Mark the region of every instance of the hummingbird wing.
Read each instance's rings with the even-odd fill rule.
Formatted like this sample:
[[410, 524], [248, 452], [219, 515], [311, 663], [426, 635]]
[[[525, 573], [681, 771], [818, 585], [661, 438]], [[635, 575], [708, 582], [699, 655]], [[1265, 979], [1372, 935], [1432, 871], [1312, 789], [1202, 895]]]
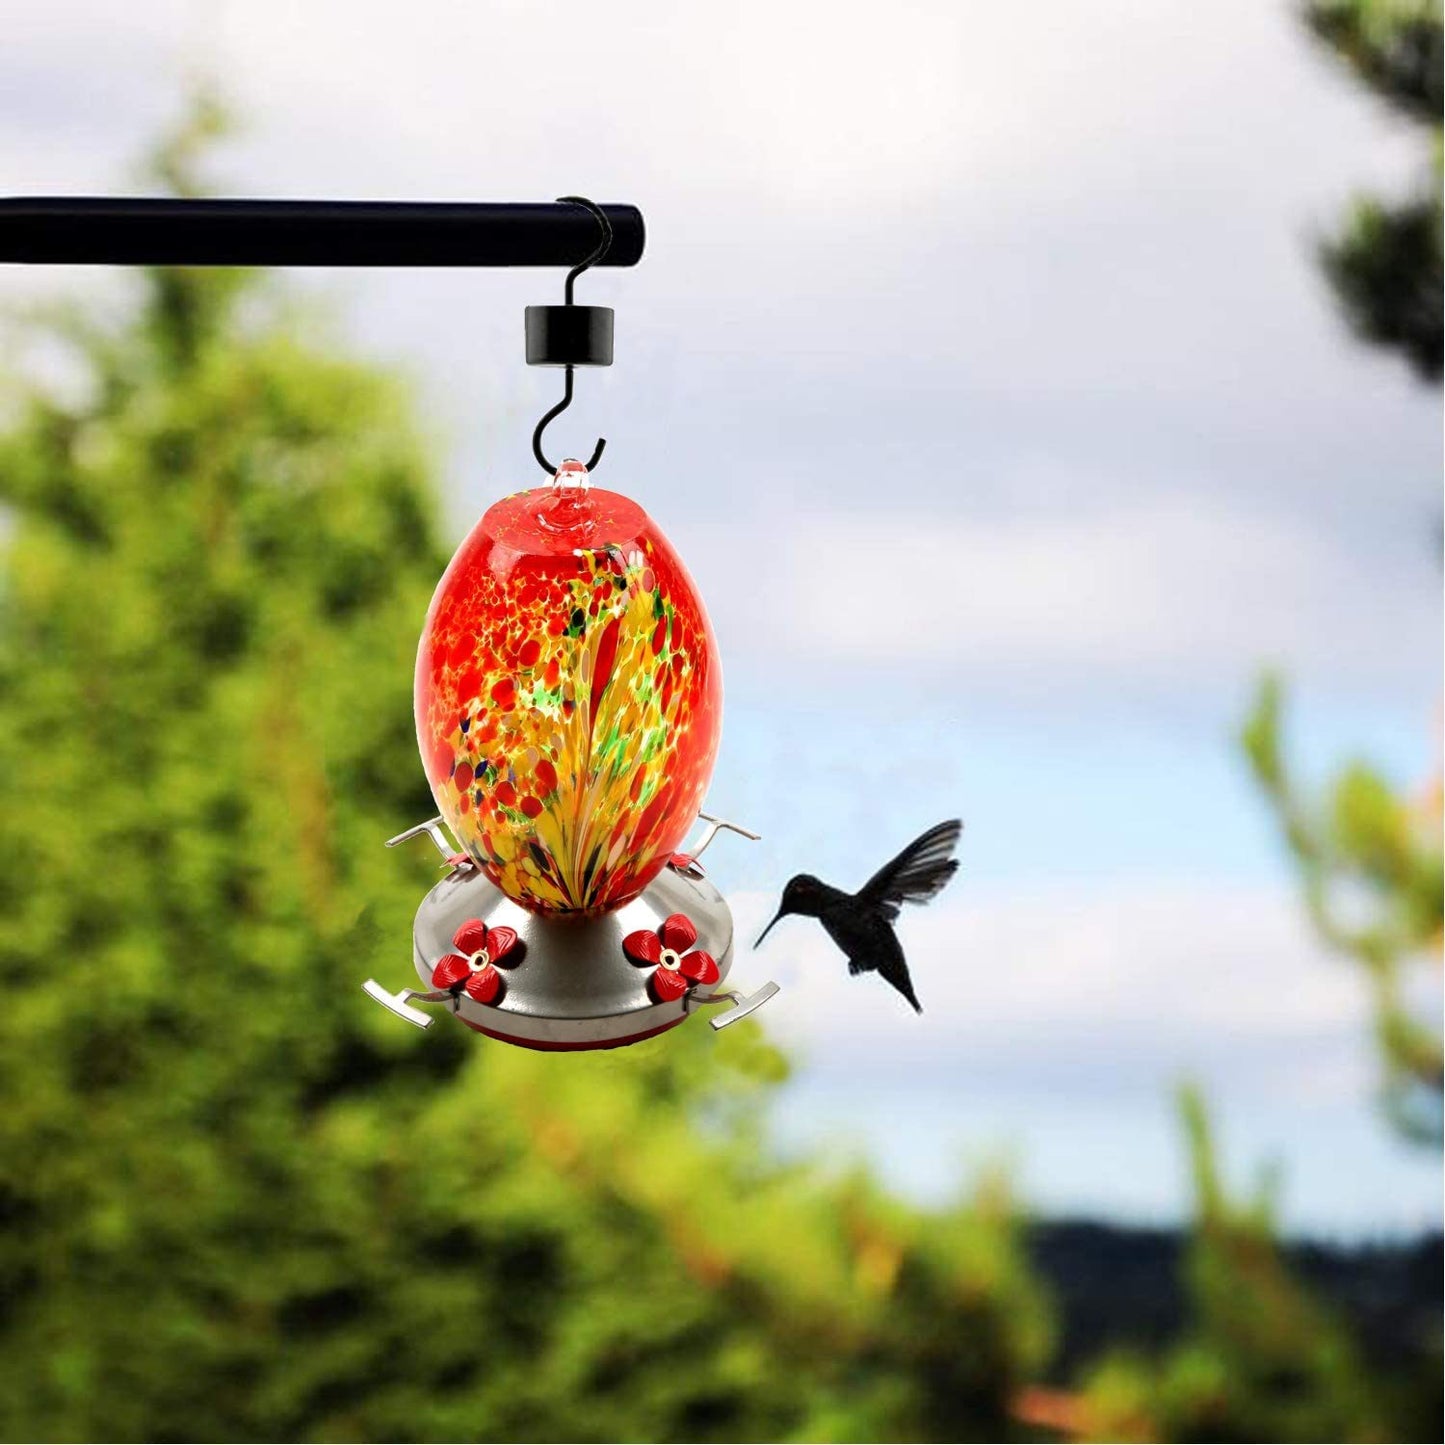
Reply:
[[[944, 887], [960, 865], [952, 855], [962, 830], [962, 823], [955, 819], [938, 824], [913, 841], [865, 883], [855, 896], [859, 901], [871, 904], [891, 920], [896, 918], [902, 903], [926, 903]], [[911, 992], [890, 977], [891, 982], [912, 1001]], [[905, 968], [903, 974], [905, 986], [908, 977]]]

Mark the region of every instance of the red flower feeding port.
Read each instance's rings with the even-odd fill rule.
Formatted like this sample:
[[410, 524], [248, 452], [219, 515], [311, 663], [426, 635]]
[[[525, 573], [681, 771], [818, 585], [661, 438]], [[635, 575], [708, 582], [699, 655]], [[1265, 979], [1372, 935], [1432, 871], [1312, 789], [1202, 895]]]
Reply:
[[715, 960], [706, 952], [692, 948], [698, 937], [697, 929], [685, 915], [678, 913], [666, 918], [657, 930], [640, 930], [627, 936], [623, 942], [624, 951], [635, 963], [654, 966], [649, 985], [657, 1001], [667, 1001], [682, 997], [692, 986], [715, 984], [721, 976]]

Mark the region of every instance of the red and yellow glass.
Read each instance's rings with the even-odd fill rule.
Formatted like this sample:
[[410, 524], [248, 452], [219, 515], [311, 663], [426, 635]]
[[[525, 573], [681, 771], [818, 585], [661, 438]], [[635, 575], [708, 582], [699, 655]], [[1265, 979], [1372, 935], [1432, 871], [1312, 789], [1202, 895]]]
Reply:
[[703, 800], [717, 752], [721, 720], [721, 678], [712, 631], [696, 588], [675, 551], [640, 506], [619, 494], [594, 488], [556, 485], [514, 494], [493, 505], [458, 549], [433, 598], [419, 648], [415, 687], [416, 726], [426, 772], [441, 814], [470, 857], [510, 898], [547, 915], [595, 916], [621, 906], [643, 890], [683, 840]]

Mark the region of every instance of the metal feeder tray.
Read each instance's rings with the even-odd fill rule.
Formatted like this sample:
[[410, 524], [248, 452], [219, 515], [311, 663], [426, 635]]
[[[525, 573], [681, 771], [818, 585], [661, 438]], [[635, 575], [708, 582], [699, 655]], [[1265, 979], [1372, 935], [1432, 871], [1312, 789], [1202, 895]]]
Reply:
[[[537, 1050], [562, 1051], [621, 1047], [672, 1029], [706, 1005], [732, 1004], [727, 1011], [708, 1020], [716, 1031], [750, 1014], [779, 991], [772, 981], [746, 997], [722, 989], [734, 960], [734, 929], [728, 905], [695, 861], [722, 828], [756, 839], [756, 835], [732, 823], [699, 814], [709, 826], [696, 847], [675, 857], [639, 897], [616, 911], [591, 920], [563, 921], [531, 913], [507, 897], [449, 842], [437, 817], [388, 840], [389, 847], [426, 833], [453, 868], [423, 900], [415, 919], [413, 960], [423, 988], [390, 993], [374, 980], [365, 982], [367, 994], [417, 1027], [429, 1028], [434, 1016], [416, 1007], [417, 1002], [444, 1007], [469, 1028], [493, 1038]], [[623, 938], [637, 930], [655, 930], [672, 913], [686, 914], [698, 931], [696, 947], [712, 955], [719, 969], [717, 982], [693, 987], [679, 999], [657, 1003], [647, 986], [652, 969], [635, 965], [623, 951]], [[455, 951], [451, 941], [457, 928], [469, 918], [517, 930], [516, 964], [497, 965], [504, 978], [502, 993], [489, 1005], [432, 988], [433, 969], [442, 957]]]

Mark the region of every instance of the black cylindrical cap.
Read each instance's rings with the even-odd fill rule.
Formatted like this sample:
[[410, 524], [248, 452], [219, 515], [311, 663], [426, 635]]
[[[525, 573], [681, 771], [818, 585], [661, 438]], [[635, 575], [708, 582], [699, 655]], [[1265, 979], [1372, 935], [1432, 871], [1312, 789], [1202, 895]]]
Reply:
[[574, 305], [540, 305], [525, 307], [526, 343], [527, 364], [549, 366], [580, 365], [607, 366], [613, 362], [614, 312], [610, 307]]

